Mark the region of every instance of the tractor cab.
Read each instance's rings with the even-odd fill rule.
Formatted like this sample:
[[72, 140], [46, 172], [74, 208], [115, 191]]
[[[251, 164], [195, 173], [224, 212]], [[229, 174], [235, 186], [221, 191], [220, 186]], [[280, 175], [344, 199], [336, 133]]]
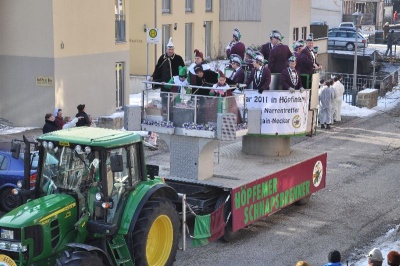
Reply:
[[75, 143], [67, 141], [38, 140], [41, 142], [40, 157], [41, 158], [38, 176], [36, 195], [37, 198], [48, 195], [62, 193], [72, 195], [76, 200], [78, 217], [87, 212], [90, 220], [101, 220], [106, 224], [118, 224], [122, 213], [119, 211], [124, 209], [123, 196], [133, 189], [142, 180], [144, 168], [140, 166], [141, 142], [131, 143], [111, 148], [101, 147], [94, 145], [86, 145], [75, 139]]

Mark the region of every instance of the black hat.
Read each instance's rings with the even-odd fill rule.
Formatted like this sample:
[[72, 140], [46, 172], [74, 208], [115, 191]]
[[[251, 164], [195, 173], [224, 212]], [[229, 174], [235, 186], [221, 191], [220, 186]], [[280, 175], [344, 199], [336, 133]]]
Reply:
[[339, 251], [335, 250], [334, 250], [330, 252], [328, 256], [328, 261], [333, 263], [340, 262], [341, 260], [341, 255]]
[[203, 72], [203, 68], [201, 64], [197, 64], [194, 68], [195, 73], [199, 72], [199, 71]]
[[77, 107], [78, 111], [83, 111], [85, 108], [85, 104], [79, 104]]

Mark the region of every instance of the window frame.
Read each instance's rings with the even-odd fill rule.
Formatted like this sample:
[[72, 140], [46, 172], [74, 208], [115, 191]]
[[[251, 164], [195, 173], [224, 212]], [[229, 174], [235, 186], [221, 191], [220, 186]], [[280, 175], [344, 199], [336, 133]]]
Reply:
[[194, 0], [185, 0], [185, 12], [188, 13], [194, 13]]
[[205, 11], [208, 12], [213, 12], [213, 1], [211, 0], [206, 0], [205, 3]]
[[293, 30], [293, 40], [296, 41], [300, 39], [298, 38], [299, 36], [299, 28], [298, 27], [294, 27]]
[[[185, 63], [190, 63], [192, 62], [193, 50], [193, 23], [185, 23]], [[189, 28], [190, 30], [190, 35], [189, 32]]]
[[170, 0], [162, 0], [162, 14], [171, 14], [172, 12], [172, 5], [171, 7], [172, 1]]

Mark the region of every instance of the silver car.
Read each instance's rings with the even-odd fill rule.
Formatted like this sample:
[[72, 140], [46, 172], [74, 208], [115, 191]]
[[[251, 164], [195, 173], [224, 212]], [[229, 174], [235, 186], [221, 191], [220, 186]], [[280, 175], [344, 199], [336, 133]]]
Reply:
[[[353, 30], [330, 30], [328, 33], [328, 49], [345, 49], [349, 51], [350, 51], [354, 50], [355, 46], [356, 38], [356, 32]], [[368, 43], [366, 38], [364, 38], [362, 34], [358, 32], [358, 38], [357, 40], [358, 48], [364, 48], [368, 46]]]

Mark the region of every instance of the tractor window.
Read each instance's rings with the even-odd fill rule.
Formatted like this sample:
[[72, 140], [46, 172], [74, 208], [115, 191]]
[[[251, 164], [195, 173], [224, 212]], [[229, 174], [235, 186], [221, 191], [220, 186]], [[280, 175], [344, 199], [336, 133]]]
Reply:
[[[108, 194], [114, 206], [113, 208], [109, 210], [107, 217], [107, 222], [112, 222], [114, 218], [116, 212], [118, 208], [118, 204], [121, 198], [128, 188], [136, 185], [139, 181], [139, 176], [140, 178], [138, 163], [139, 163], [138, 154], [138, 145], [134, 145], [126, 147], [111, 150], [108, 152], [106, 164], [107, 166], [107, 174]], [[111, 160], [110, 158], [114, 155], [122, 155], [123, 161], [123, 168], [122, 172], [111, 172]]]
[[91, 163], [95, 158], [99, 158], [97, 152], [91, 153], [79, 152], [68, 147], [57, 147], [51, 150], [46, 150], [42, 170], [41, 187], [43, 191], [48, 194], [54, 193], [58, 189], [63, 189], [70, 190], [82, 193], [85, 193], [87, 189], [95, 180], [95, 171], [90, 171], [91, 167]]
[[140, 175], [139, 168], [140, 170], [139, 163], [139, 155], [138, 146], [139, 145], [129, 146], [131, 166], [132, 180], [132, 185], [136, 185], [140, 180]]

